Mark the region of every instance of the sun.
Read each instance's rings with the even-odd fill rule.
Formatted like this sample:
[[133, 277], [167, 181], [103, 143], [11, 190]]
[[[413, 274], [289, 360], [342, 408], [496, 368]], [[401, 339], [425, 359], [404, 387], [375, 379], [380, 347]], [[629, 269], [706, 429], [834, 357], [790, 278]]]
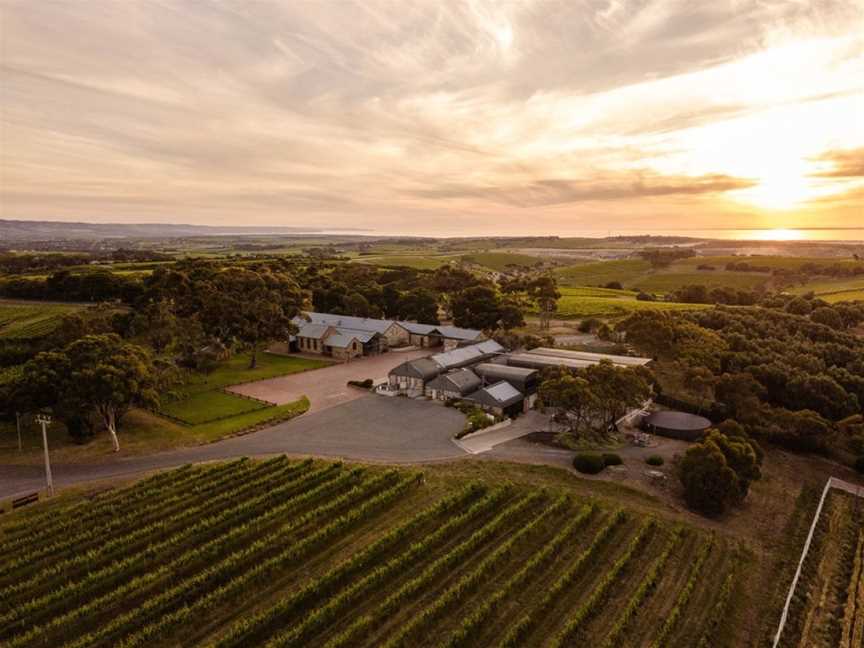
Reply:
[[772, 229], [761, 231], [754, 237], [759, 240], [770, 241], [792, 241], [801, 240], [804, 238], [804, 234], [801, 230], [786, 228], [776, 228]]

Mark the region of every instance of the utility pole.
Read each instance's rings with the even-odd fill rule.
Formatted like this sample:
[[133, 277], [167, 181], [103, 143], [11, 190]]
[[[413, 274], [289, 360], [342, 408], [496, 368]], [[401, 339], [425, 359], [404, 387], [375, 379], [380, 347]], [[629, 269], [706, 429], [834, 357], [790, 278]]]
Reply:
[[21, 451], [22, 449], [21, 425], [20, 420], [20, 412], [15, 412], [16, 420], [16, 425], [18, 444], [18, 450]]
[[51, 421], [51, 416], [44, 414], [40, 414], [36, 416], [36, 421], [41, 424], [42, 430], [44, 454], [47, 490], [49, 498], [54, 496], [53, 480], [50, 465], [47, 434], [47, 427]]

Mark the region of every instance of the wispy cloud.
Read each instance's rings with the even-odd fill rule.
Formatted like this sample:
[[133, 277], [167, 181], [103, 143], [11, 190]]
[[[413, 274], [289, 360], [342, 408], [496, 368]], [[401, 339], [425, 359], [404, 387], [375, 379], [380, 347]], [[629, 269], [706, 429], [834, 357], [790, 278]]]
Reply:
[[684, 0], [531, 0], [509, 3], [475, 0], [409, 3], [386, 0], [304, 3], [174, 0], [91, 3], [83, 0], [55, 0], [49, 3], [13, 1], [0, 4], [0, 217], [175, 221], [304, 225], [324, 218], [332, 227], [371, 223], [382, 232], [431, 233], [482, 231], [493, 221], [497, 232], [574, 231], [596, 218], [598, 209], [619, 228], [661, 226], [684, 216], [692, 224], [733, 226], [750, 222], [755, 209], [764, 219], [793, 217], [798, 224], [844, 225], [861, 213], [854, 200], [838, 200], [858, 186], [864, 135], [864, 8], [858, 0], [692, 2]]

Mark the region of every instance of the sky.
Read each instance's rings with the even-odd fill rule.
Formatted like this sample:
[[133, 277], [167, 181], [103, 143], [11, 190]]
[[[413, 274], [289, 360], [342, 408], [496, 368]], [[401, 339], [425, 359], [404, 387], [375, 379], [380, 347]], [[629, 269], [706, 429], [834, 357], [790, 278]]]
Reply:
[[307, 227], [411, 235], [533, 235], [623, 234], [657, 230], [864, 227], [864, 0], [511, 0], [487, 1], [209, 0], [0, 0], [0, 218]]

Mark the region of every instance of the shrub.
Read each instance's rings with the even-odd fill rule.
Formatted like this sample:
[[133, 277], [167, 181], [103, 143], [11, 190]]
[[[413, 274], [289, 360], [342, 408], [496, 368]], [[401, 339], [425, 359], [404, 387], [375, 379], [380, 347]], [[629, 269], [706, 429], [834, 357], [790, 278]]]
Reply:
[[657, 300], [656, 296], [652, 294], [644, 292], [639, 292], [635, 298], [639, 301], [648, 301], [653, 302]]
[[589, 474], [597, 474], [604, 470], [606, 464], [602, 455], [594, 453], [578, 453], [573, 460], [573, 465], [575, 469], [582, 473]]
[[578, 330], [583, 333], [590, 333], [594, 332], [599, 329], [603, 322], [597, 318], [593, 317], [590, 317], [582, 320], [581, 321], [578, 326]]
[[645, 460], [648, 465], [655, 466], [662, 466], [664, 463], [664, 458], [658, 455], [651, 455]]
[[605, 466], [609, 466], [622, 465], [624, 460], [618, 454], [612, 453], [603, 453], [602, 456]]
[[361, 381], [355, 380], [349, 380], [347, 384], [351, 386], [367, 389], [371, 389], [373, 386], [373, 381], [370, 377], [366, 379]]
[[858, 457], [854, 464], [856, 471], [864, 475], [864, 455]]
[[621, 290], [623, 289], [621, 282], [617, 281], [610, 281], [604, 285], [604, 288], [608, 289]]

